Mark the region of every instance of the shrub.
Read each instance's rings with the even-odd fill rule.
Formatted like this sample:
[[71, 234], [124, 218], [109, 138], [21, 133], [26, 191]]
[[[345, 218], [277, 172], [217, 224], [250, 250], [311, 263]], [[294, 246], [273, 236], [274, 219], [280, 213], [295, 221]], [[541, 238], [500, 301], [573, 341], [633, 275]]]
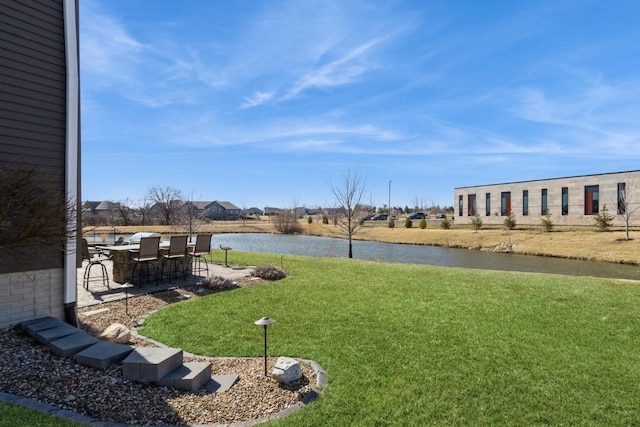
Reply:
[[327, 215], [323, 215], [322, 218], [322, 223], [326, 225], [329, 223], [329, 219]]
[[547, 232], [551, 232], [553, 228], [553, 223], [551, 219], [551, 215], [548, 209], [545, 214], [544, 218], [541, 219], [541, 225], [543, 229]]
[[310, 216], [308, 216], [307, 222], [309, 223], [307, 224], [312, 224], [313, 222], [313, 218]]
[[406, 218], [404, 224], [405, 228], [412, 228], [413, 224], [412, 220], [410, 218]]
[[451, 227], [451, 221], [446, 217], [442, 219], [442, 220], [440, 223], [440, 228], [445, 229], [450, 229]]
[[395, 222], [391, 217], [388, 221], [388, 228], [395, 228]]
[[302, 232], [302, 228], [298, 221], [296, 216], [294, 212], [290, 210], [283, 210], [280, 214], [274, 217], [273, 220], [274, 226], [277, 231], [283, 234], [297, 234]]
[[503, 222], [504, 225], [507, 230], [513, 230], [516, 226], [517, 224], [514, 216], [513, 213], [509, 213], [506, 217]]
[[483, 221], [479, 214], [476, 214], [476, 215], [472, 217], [469, 223], [473, 229], [477, 232], [482, 226], [483, 225]]
[[255, 268], [254, 267], [253, 276], [261, 278], [265, 280], [278, 280], [282, 279], [286, 277], [286, 273], [279, 267], [269, 264], [265, 264], [267, 265], [262, 265]]
[[218, 290], [231, 289], [237, 287], [236, 283], [229, 279], [221, 276], [211, 276], [205, 277], [202, 281], [202, 285], [210, 289]]
[[608, 210], [605, 203], [601, 210], [594, 218], [596, 228], [600, 231], [608, 231], [612, 224], [614, 217], [608, 213]]
[[427, 227], [427, 223], [425, 218], [422, 218], [419, 224], [419, 228], [421, 229], [425, 229]]

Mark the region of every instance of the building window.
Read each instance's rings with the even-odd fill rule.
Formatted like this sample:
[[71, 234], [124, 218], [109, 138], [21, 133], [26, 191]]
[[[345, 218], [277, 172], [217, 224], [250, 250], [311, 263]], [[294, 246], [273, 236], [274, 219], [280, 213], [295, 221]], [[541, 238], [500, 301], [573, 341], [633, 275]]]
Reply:
[[561, 193], [562, 195], [562, 215], [568, 215], [569, 209], [569, 198], [568, 187], [562, 187]]
[[511, 214], [511, 192], [502, 192], [501, 195], [501, 215], [504, 216]]
[[617, 183], [617, 214], [622, 215], [626, 213], [627, 201], [626, 183]]
[[541, 192], [541, 215], [546, 215], [548, 211], [548, 204], [547, 189], [542, 189]]
[[584, 215], [594, 215], [598, 214], [599, 210], [599, 185], [593, 185], [589, 186], [584, 186]]
[[469, 194], [468, 197], [468, 216], [475, 216], [476, 214], [476, 195], [474, 194]]
[[529, 212], [528, 205], [528, 190], [523, 190], [522, 201], [523, 199], [523, 213], [522, 211], [523, 216], [528, 216]]
[[490, 193], [486, 193], [485, 196], [485, 214], [486, 216], [490, 216], [491, 214], [491, 208], [490, 197]]
[[458, 205], [458, 209], [459, 211], [458, 215], [461, 216], [463, 215], [463, 195], [459, 195]]

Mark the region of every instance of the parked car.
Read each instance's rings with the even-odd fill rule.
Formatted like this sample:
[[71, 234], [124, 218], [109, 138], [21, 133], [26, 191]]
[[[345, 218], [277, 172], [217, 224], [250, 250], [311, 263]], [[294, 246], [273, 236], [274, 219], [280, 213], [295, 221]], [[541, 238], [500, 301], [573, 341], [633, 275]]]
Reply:
[[371, 220], [374, 215], [375, 214], [366, 214], [368, 215], [363, 215], [360, 219], [361, 223], [363, 221]]
[[371, 220], [387, 220], [388, 218], [388, 214], [379, 213], [381, 214], [377, 214], [372, 217], [371, 216]]
[[419, 219], [424, 219], [422, 218], [428, 219], [428, 215], [422, 212], [414, 212], [410, 214], [409, 213], [408, 218], [412, 220]]
[[447, 216], [443, 213], [438, 213], [440, 214], [436, 214], [436, 219], [445, 219], [446, 217]]

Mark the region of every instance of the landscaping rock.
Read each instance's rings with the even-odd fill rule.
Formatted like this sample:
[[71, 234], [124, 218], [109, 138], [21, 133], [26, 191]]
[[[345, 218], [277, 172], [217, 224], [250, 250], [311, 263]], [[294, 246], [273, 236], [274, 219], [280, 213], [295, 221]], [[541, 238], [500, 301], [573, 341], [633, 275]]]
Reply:
[[115, 343], [122, 344], [126, 344], [131, 342], [131, 332], [125, 325], [118, 323], [114, 323], [109, 326], [99, 335], [99, 339]]
[[300, 365], [298, 361], [292, 358], [288, 357], [279, 357], [273, 369], [272, 373], [272, 377], [281, 383], [287, 384], [297, 380], [302, 377], [302, 370]]

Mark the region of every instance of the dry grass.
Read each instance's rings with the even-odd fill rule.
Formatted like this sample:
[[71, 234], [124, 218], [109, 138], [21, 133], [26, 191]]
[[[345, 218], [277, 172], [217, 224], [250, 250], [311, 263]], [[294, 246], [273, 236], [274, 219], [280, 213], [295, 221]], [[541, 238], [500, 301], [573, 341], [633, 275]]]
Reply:
[[[399, 220], [396, 227], [391, 229], [386, 226], [386, 222], [379, 224], [367, 224], [357, 232], [356, 239], [401, 243], [490, 250], [504, 243], [513, 243], [513, 253], [540, 255], [631, 264], [640, 264], [640, 239], [634, 239], [640, 231], [633, 229], [630, 240], [626, 242], [624, 229], [615, 229], [609, 232], [598, 232], [590, 227], [557, 227], [551, 232], [545, 232], [538, 228], [517, 228], [508, 232], [502, 228], [494, 228], [484, 227], [476, 233], [467, 225], [454, 227], [448, 230], [439, 229], [437, 222], [430, 222], [425, 230], [415, 227], [406, 229]], [[200, 227], [199, 232], [225, 233], [274, 233], [275, 229], [272, 222], [266, 218], [261, 220], [235, 221], [218, 221]], [[316, 219], [311, 225], [304, 219], [299, 221], [305, 234], [332, 237], [344, 237], [340, 230], [332, 225], [325, 225]], [[154, 231], [162, 233], [183, 233], [182, 228], [171, 226], [118, 227], [116, 232], [126, 234], [141, 231]], [[94, 232], [98, 235], [111, 233], [113, 229], [109, 227], [97, 227]]]

